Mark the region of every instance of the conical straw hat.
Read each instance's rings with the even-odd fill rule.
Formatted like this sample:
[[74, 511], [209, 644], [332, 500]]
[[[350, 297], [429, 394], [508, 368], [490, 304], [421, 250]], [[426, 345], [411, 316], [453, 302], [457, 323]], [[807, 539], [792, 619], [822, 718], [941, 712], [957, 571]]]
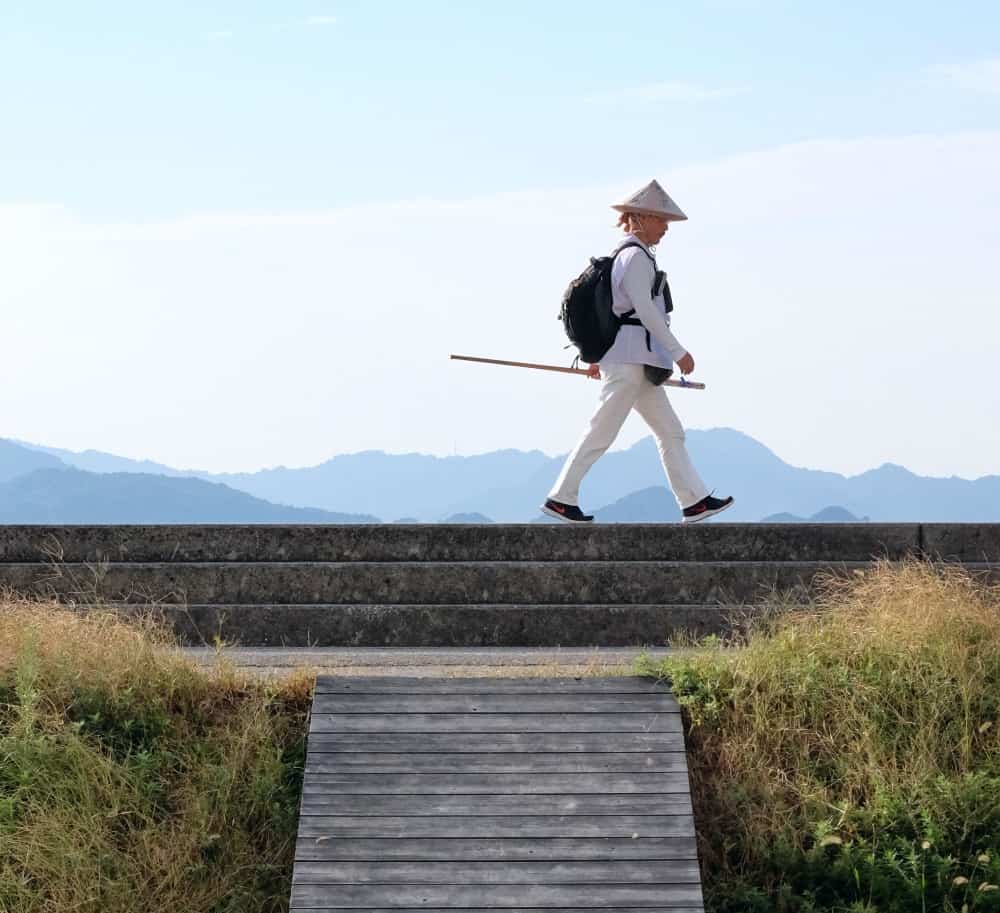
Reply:
[[662, 217], [669, 221], [680, 221], [688, 218], [655, 179], [620, 204], [616, 204], [611, 207], [620, 212], [631, 212], [654, 215]]

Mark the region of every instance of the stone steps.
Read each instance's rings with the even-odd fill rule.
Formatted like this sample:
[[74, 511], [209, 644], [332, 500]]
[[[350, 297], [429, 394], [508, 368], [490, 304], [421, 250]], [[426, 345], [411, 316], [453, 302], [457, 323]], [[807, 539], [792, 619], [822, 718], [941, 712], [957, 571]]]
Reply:
[[875, 557], [899, 560], [910, 554], [949, 558], [997, 581], [1000, 552], [1000, 524], [859, 524], [628, 524], [575, 527], [535, 525], [171, 526], [0, 527], [0, 588], [55, 598], [80, 606], [109, 605], [129, 614], [151, 604], [186, 644], [206, 644], [220, 639], [249, 646], [311, 647], [558, 647], [663, 645], [676, 634], [727, 634], [747, 614], [808, 603], [815, 597], [823, 574], [850, 574], [868, 568]]

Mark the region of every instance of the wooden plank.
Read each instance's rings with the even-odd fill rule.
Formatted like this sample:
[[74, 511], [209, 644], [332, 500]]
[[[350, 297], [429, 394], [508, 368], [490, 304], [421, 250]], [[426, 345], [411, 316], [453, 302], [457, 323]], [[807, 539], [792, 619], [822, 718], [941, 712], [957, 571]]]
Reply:
[[593, 733], [564, 732], [450, 733], [359, 732], [353, 733], [314, 731], [309, 734], [308, 744], [309, 754], [318, 753], [443, 753], [454, 754], [500, 752], [548, 753], [569, 757], [577, 753], [636, 753], [684, 751], [684, 737], [680, 730], [667, 732]]
[[313, 713], [394, 713], [508, 713], [512, 714], [555, 713], [580, 714], [584, 713], [629, 714], [680, 712], [676, 701], [663, 695], [651, 694], [628, 695], [610, 694], [521, 694], [318, 694], [314, 696]]
[[308, 776], [330, 774], [366, 773], [421, 774], [509, 774], [535, 772], [542, 776], [551, 773], [573, 774], [596, 773], [659, 773], [687, 771], [686, 756], [681, 752], [638, 753], [601, 753], [566, 755], [555, 753], [508, 753], [452, 754], [416, 753], [407, 755], [387, 753], [331, 753], [309, 752], [304, 773]]
[[597, 861], [505, 861], [498, 862], [488, 861], [381, 861], [374, 863], [366, 861], [298, 861], [295, 866], [296, 884], [319, 884], [440, 885], [473, 884], [481, 886], [509, 884], [522, 885], [585, 884], [617, 883], [622, 884], [697, 884], [700, 878], [697, 860]]
[[681, 718], [676, 702], [662, 684], [641, 679], [513, 680], [340, 679], [322, 675], [314, 699], [293, 876], [292, 911], [479, 911], [584, 913], [597, 910], [704, 913]]
[[580, 814], [490, 817], [486, 816], [389, 816], [301, 815], [299, 832], [302, 837], [336, 836], [346, 838], [518, 838], [602, 838], [695, 837], [693, 817], [689, 813], [673, 815], [637, 815], [623, 814], [591, 816]]
[[672, 794], [642, 795], [532, 795], [520, 796], [498, 795], [441, 795], [427, 796], [401, 795], [353, 796], [318, 794], [310, 791], [303, 794], [301, 815], [394, 816], [453, 816], [465, 815], [479, 817], [577, 814], [582, 815], [655, 815], [692, 814], [690, 798], [686, 791]]
[[293, 908], [305, 909], [321, 904], [329, 905], [331, 895], [340, 907], [346, 909], [364, 909], [374, 907], [406, 907], [422, 908], [432, 905], [453, 909], [474, 906], [499, 908], [522, 907], [561, 907], [574, 906], [586, 909], [615, 908], [623, 905], [646, 906], [667, 906], [671, 903], [689, 905], [702, 903], [700, 886], [696, 884], [658, 884], [474, 885], [337, 885], [334, 889], [326, 885], [300, 884], [294, 881], [291, 894]]
[[498, 794], [513, 795], [570, 793], [583, 794], [675, 793], [689, 791], [687, 772], [659, 773], [539, 773], [533, 770], [526, 773], [501, 773], [481, 774], [462, 772], [415, 774], [377, 773], [323, 773], [313, 770], [304, 785], [304, 795], [334, 794], [349, 795], [423, 795]]
[[333, 714], [320, 713], [312, 715], [310, 732], [368, 733], [375, 732], [459, 732], [463, 733], [490, 732], [681, 732], [682, 726], [680, 714], [670, 713], [608, 714], [594, 713], [537, 713], [530, 714], [508, 713], [429, 713]]
[[697, 859], [696, 840], [690, 837], [560, 839], [556, 838], [473, 838], [456, 840], [448, 838], [409, 839], [405, 838], [346, 838], [322, 836], [318, 837], [300, 837], [295, 850], [295, 860], [320, 861], [367, 860], [373, 862], [439, 860], [507, 861], [522, 860], [604, 860]]
[[410, 676], [383, 676], [347, 677], [332, 675], [318, 675], [315, 684], [315, 694], [544, 694], [657, 694], [669, 697], [671, 693], [666, 683], [643, 677], [627, 676], [555, 678], [485, 678], [479, 677], [426, 679]]

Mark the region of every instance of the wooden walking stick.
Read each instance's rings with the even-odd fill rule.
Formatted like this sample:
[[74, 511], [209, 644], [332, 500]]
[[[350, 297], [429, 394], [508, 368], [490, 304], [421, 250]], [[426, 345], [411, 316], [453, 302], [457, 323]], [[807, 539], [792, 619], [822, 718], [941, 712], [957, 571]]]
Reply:
[[[451, 354], [450, 359], [487, 364], [516, 367], [562, 373], [590, 376], [586, 369], [543, 364], [522, 362], [459, 355]], [[705, 384], [686, 380], [682, 376], [680, 380], [667, 379], [662, 385], [688, 389], [705, 390]]]

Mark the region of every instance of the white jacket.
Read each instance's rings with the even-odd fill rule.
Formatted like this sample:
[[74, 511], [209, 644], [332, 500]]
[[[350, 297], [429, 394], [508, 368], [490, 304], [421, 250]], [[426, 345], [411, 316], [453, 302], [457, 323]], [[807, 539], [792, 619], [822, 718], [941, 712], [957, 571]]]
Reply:
[[[621, 252], [616, 259], [611, 272], [613, 311], [620, 316], [633, 309], [643, 326], [622, 325], [614, 342], [600, 364], [649, 364], [669, 369], [686, 354], [686, 349], [682, 346], [669, 328], [670, 317], [665, 310], [665, 304], [662, 294], [653, 298], [651, 292], [656, 268], [647, 253], [649, 248], [631, 233], [622, 243], [639, 243], [643, 249], [631, 247]], [[650, 332], [650, 349], [646, 347], [646, 329]]]

